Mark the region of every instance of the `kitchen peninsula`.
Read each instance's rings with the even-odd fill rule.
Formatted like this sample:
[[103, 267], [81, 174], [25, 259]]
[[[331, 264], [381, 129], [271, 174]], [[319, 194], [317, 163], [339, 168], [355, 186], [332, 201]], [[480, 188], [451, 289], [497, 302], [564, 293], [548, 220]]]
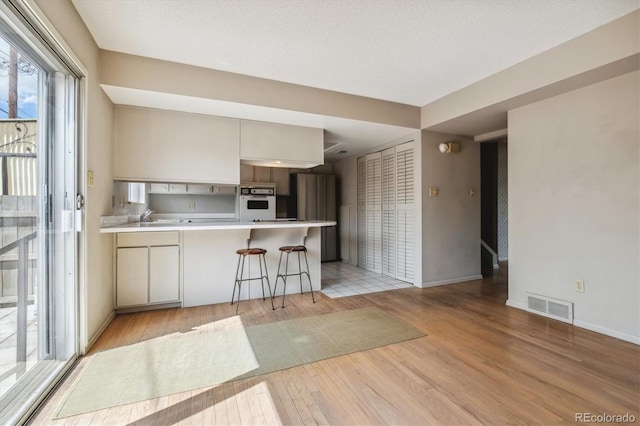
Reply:
[[[116, 270], [115, 300], [117, 309], [140, 309], [169, 305], [186, 307], [218, 303], [230, 302], [238, 259], [237, 250], [249, 246], [267, 249], [266, 259], [272, 289], [275, 281], [280, 253], [278, 247], [286, 245], [305, 244], [308, 250], [308, 259], [313, 290], [319, 290], [321, 277], [320, 259], [321, 247], [320, 227], [337, 225], [332, 221], [292, 221], [242, 222], [235, 220], [211, 220], [189, 222], [169, 221], [129, 223], [101, 228], [100, 233], [114, 235]], [[243, 287], [242, 299], [262, 297], [259, 281], [255, 281]], [[287, 287], [287, 294], [300, 292], [299, 283], [293, 278]], [[257, 262], [251, 266], [252, 276], [259, 273]], [[279, 283], [277, 296], [282, 294], [283, 286]], [[290, 267], [297, 271], [297, 261], [291, 263]]]

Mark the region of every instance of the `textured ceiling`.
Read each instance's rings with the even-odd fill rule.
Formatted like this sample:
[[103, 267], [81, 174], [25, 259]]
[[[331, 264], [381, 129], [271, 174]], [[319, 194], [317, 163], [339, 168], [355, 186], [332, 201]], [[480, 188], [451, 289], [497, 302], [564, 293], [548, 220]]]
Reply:
[[72, 0], [100, 48], [276, 80], [421, 106], [593, 29], [638, 8], [638, 0], [421, 0], [335, 0], [331, 1], [231, 0]]

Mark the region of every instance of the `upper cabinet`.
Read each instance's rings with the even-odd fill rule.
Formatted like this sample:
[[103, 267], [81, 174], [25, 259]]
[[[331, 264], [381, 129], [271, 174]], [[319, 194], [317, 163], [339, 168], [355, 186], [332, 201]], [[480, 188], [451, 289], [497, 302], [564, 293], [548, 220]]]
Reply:
[[240, 121], [235, 119], [188, 113], [124, 106], [117, 105], [116, 110], [115, 152], [114, 179], [140, 181], [173, 182], [238, 184], [240, 180]]
[[263, 166], [284, 166], [306, 168], [312, 167], [324, 163], [324, 136], [323, 129], [254, 121], [242, 120], [240, 124], [241, 129], [240, 158], [244, 163]]

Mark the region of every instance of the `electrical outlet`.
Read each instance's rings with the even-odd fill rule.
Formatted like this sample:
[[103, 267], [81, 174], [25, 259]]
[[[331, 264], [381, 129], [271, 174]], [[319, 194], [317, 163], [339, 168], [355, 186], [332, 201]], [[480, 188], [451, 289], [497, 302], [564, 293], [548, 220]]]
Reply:
[[584, 280], [576, 280], [575, 283], [575, 291], [577, 292], [584, 293], [585, 291], [585, 287]]
[[189, 209], [195, 209], [196, 207], [196, 203], [194, 202], [190, 202], [188, 206]]

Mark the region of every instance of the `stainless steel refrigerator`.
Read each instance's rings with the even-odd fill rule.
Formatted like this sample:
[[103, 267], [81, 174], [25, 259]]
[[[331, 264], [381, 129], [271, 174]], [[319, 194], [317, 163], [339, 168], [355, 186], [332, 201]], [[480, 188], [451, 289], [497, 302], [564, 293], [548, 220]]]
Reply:
[[[318, 220], [335, 221], [337, 216], [336, 209], [336, 180], [334, 175], [312, 174], [299, 173], [291, 175], [290, 200], [288, 211], [288, 216], [295, 217], [299, 220]], [[337, 226], [321, 227], [321, 242], [322, 248], [321, 261], [330, 261], [337, 260]]]

